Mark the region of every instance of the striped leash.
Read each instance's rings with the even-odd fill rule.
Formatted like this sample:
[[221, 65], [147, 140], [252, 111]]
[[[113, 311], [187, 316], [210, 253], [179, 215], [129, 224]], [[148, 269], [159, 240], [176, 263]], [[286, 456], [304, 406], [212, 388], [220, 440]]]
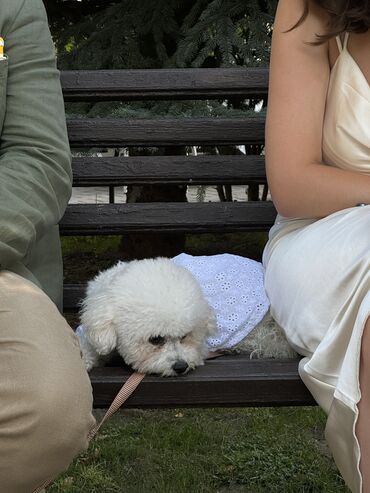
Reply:
[[[134, 372], [130, 376], [126, 381], [116, 396], [108, 410], [104, 416], [101, 422], [93, 427], [88, 434], [88, 443], [93, 439], [104, 422], [116, 412], [134, 391], [145, 376], [145, 373]], [[51, 483], [56, 479], [54, 477], [47, 480], [33, 491], [33, 493], [41, 493], [43, 489], [47, 487]], [[226, 353], [219, 351], [210, 351], [205, 359], [212, 359], [221, 356]]]

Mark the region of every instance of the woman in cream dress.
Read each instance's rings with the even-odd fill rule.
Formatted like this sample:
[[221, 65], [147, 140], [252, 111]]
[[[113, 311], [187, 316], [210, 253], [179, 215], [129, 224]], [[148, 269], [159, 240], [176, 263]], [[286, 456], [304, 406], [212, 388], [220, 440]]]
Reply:
[[[289, 342], [296, 351], [304, 356], [299, 363], [299, 375], [327, 416], [325, 437], [341, 474], [352, 493], [370, 493], [370, 204], [370, 152], [370, 0], [280, 0], [277, 9], [272, 40], [268, 107], [266, 125], [266, 171], [272, 198], [278, 213], [264, 250], [262, 260], [265, 271], [265, 287], [271, 306], [271, 314], [283, 328]], [[321, 39], [321, 44], [309, 44]]]

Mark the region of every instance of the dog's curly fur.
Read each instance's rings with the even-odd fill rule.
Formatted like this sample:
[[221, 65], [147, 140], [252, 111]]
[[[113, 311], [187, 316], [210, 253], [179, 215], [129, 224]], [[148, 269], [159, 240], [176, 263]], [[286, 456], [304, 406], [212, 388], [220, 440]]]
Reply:
[[203, 363], [208, 352], [206, 337], [216, 334], [217, 328], [216, 314], [205, 298], [198, 282], [188, 270], [163, 257], [152, 259], [135, 260], [128, 262], [120, 261], [112, 267], [99, 273], [94, 279], [88, 282], [86, 296], [81, 305], [80, 320], [85, 329], [84, 336], [80, 338], [81, 349], [87, 370], [104, 362], [117, 350], [127, 364], [139, 372], [152, 373], [168, 376], [184, 373]]
[[[217, 323], [215, 311], [208, 303], [196, 278], [185, 268], [176, 264], [166, 257], [159, 257], [152, 259], [135, 260], [128, 262], [120, 261], [109, 269], [102, 271], [88, 282], [86, 296], [81, 304], [80, 317], [84, 332], [79, 335], [82, 354], [87, 370], [103, 364], [118, 352], [127, 364], [139, 372], [171, 376], [178, 375], [203, 364], [209, 350], [206, 344], [207, 337], [217, 334]], [[272, 317], [269, 309], [261, 321], [246, 338], [225, 353], [248, 353], [251, 358], [294, 358], [298, 355], [289, 345], [282, 329]]]
[[273, 318], [269, 309], [263, 318], [244, 339], [232, 348], [224, 352], [227, 353], [246, 353], [250, 355], [250, 358], [277, 358], [281, 359], [288, 358], [295, 358], [298, 354], [289, 344], [284, 333], [283, 329]]

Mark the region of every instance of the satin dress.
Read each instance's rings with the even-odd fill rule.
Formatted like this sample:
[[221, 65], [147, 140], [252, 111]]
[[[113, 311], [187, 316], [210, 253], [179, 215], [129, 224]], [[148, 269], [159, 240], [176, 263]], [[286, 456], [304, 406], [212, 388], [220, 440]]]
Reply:
[[[355, 205], [321, 218], [286, 218], [278, 214], [263, 252], [262, 262], [265, 270], [265, 289], [270, 302], [271, 314], [283, 329], [288, 341], [297, 352], [304, 356], [299, 362], [299, 374], [316, 401], [326, 414], [325, 437], [336, 464], [345, 482], [353, 493], [362, 493], [362, 476], [360, 470], [360, 446], [354, 430], [359, 413], [357, 405], [361, 397], [359, 378], [361, 340], [365, 324], [370, 314], [370, 205], [360, 206]], [[323, 125], [322, 147], [324, 164], [370, 175], [370, 87], [364, 74], [347, 49], [349, 33], [345, 33], [343, 47], [339, 35], [336, 39], [340, 53], [331, 71]]]

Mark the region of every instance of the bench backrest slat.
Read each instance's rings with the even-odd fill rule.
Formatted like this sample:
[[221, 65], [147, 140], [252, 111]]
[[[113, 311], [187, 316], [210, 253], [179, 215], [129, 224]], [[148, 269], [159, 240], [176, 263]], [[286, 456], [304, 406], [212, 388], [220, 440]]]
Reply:
[[213, 155], [200, 155], [198, 156], [144, 156], [122, 157], [75, 157], [72, 162], [73, 174], [73, 186], [79, 186], [126, 185], [130, 184], [143, 185], [160, 183], [161, 184], [183, 184], [192, 185], [205, 184], [209, 185], [228, 184], [266, 183], [265, 160], [263, 156], [253, 155], [233, 155], [229, 156]]
[[143, 203], [107, 204], [93, 204], [69, 205], [65, 214], [59, 224], [61, 233], [65, 235], [75, 235], [120, 234], [131, 232], [189, 232], [193, 233], [210, 232], [263, 231], [271, 227], [276, 216], [276, 211], [270, 200], [266, 202], [225, 202], [191, 203], [155, 202]]
[[65, 101], [96, 101], [168, 99], [210, 99], [224, 97], [239, 97], [243, 96], [258, 97], [267, 95], [269, 68], [241, 68], [173, 69], [153, 69], [78, 71], [65, 71], [61, 73], [61, 80]]
[[157, 145], [161, 146], [182, 145], [202, 145], [259, 144], [264, 142], [265, 119], [261, 117], [254, 117], [250, 118], [196, 118], [137, 119], [103, 118], [91, 119], [87, 118], [69, 119], [68, 124], [68, 130], [71, 147], [102, 147], [106, 146], [117, 147], [130, 145], [135, 146], [148, 146]]

